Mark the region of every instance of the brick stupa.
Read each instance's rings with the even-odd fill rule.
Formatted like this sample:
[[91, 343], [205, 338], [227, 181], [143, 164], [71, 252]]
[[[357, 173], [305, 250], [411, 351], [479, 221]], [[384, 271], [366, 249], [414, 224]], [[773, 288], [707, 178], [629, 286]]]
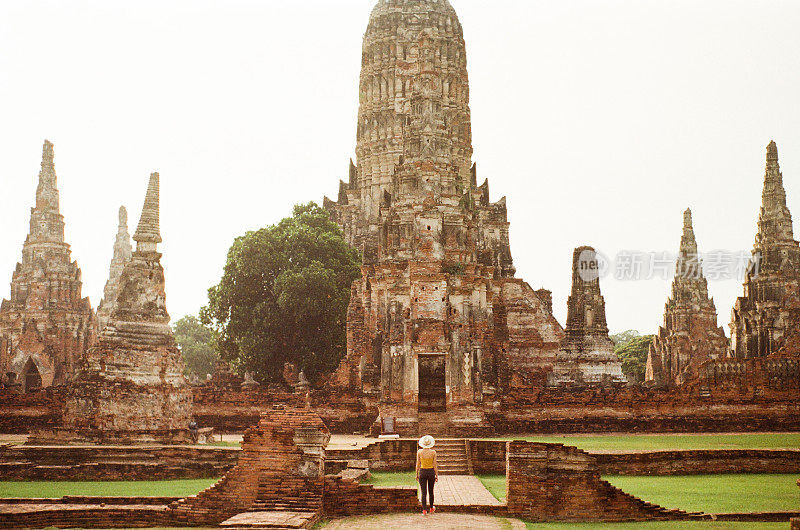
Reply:
[[766, 166], [758, 228], [750, 267], [744, 282], [744, 295], [737, 299], [732, 314], [731, 327], [731, 348], [733, 356], [740, 358], [767, 357], [783, 349], [787, 353], [800, 354], [800, 341], [798, 335], [800, 328], [800, 244], [794, 239], [792, 217], [787, 205], [787, 199], [779, 164], [777, 146], [773, 140], [767, 147]]
[[162, 241], [159, 226], [159, 174], [153, 173], [150, 180], [140, 222], [134, 237], [136, 248], [120, 274], [116, 301], [106, 326], [99, 336], [99, 343], [88, 352], [86, 363], [71, 388], [64, 409], [62, 436], [80, 440], [118, 442], [160, 442], [165, 443], [187, 441], [192, 405], [192, 394], [184, 378], [184, 364], [169, 325], [169, 316], [166, 309], [164, 275], [156, 245]]
[[596, 252], [592, 247], [584, 246], [575, 249], [573, 255], [572, 292], [568, 299], [568, 312], [564, 345], [557, 357], [554, 369], [550, 377], [550, 386], [557, 386], [564, 383], [575, 384], [609, 384], [626, 382], [620, 361], [614, 350], [614, 345], [610, 338], [606, 317], [605, 302], [600, 289], [600, 267]]
[[665, 307], [663, 323], [649, 348], [645, 379], [659, 386], [671, 386], [681, 384], [698, 375], [699, 366], [709, 360], [723, 358], [727, 355], [728, 342], [723, 329], [717, 325], [717, 313], [713, 298], [709, 297], [707, 281], [703, 273], [693, 226], [691, 209], [684, 211], [683, 231], [671, 293]]
[[22, 249], [22, 259], [12, 276], [10, 300], [2, 300], [0, 311], [0, 378], [24, 392], [28, 392], [70, 381], [96, 334], [93, 312], [88, 298], [82, 296], [81, 270], [71, 257], [70, 245], [65, 242], [65, 222], [61, 213], [55, 168], [53, 144], [45, 139], [35, 205], [31, 210], [30, 230]]

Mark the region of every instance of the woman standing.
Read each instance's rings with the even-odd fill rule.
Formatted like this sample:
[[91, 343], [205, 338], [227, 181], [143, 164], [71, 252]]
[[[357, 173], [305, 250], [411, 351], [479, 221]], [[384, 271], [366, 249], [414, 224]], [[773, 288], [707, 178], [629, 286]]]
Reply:
[[[416, 476], [421, 488], [421, 492], [423, 515], [435, 512], [434, 501], [434, 485], [438, 478], [438, 464], [436, 456], [436, 451], [432, 449], [436, 442], [433, 437], [429, 435], [425, 435], [419, 441], [420, 448], [417, 453], [416, 464]], [[426, 508], [427, 497], [429, 497], [429, 503], [430, 511]]]

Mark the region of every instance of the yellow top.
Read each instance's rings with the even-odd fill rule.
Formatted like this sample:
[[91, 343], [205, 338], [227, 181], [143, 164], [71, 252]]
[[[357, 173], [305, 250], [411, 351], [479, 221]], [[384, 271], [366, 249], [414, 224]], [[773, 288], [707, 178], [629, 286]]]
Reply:
[[434, 467], [435, 451], [431, 450], [424, 450], [420, 452], [420, 469], [433, 469]]

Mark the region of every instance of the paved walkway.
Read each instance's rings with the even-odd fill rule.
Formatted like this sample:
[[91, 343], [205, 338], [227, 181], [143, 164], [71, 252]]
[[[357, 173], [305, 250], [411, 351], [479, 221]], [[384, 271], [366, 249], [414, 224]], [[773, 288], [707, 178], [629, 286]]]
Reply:
[[274, 511], [266, 511], [264, 512], [245, 512], [237, 515], [221, 523], [219, 527], [226, 528], [241, 528], [248, 527], [300, 529], [307, 527], [309, 522], [315, 518], [316, 514], [312, 512]]
[[[434, 490], [435, 506], [449, 506], [456, 505], [460, 506], [469, 505], [482, 505], [497, 506], [502, 505], [483, 485], [478, 478], [472, 475], [447, 475], [440, 476]], [[418, 496], [422, 495], [418, 486]]]
[[326, 530], [352, 529], [357, 530], [418, 529], [449, 530], [476, 529], [495, 530], [525, 530], [526, 526], [522, 521], [510, 518], [447, 513], [437, 513], [425, 516], [418, 514], [402, 514], [367, 516], [333, 520], [323, 527]]

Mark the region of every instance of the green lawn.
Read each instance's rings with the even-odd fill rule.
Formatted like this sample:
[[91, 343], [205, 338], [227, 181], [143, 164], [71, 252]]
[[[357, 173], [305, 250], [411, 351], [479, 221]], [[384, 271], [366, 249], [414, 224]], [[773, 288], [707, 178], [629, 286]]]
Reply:
[[751, 530], [768, 530], [779, 529], [784, 530], [788, 529], [788, 523], [748, 523], [697, 521], [660, 521], [649, 523], [530, 523], [526, 522], [525, 526], [532, 530], [599, 530], [603, 529], [614, 530]]
[[768, 434], [706, 434], [688, 435], [674, 434], [652, 435], [599, 435], [583, 436], [579, 435], [504, 437], [500, 439], [524, 439], [522, 440], [572, 445], [588, 451], [659, 450], [682, 449], [743, 449], [800, 448], [800, 433], [770, 433]]
[[796, 483], [800, 475], [792, 474], [755, 474], [747, 475], [646, 476], [610, 476], [604, 478], [627, 493], [631, 494], [653, 503], [669, 508], [677, 508], [687, 511], [702, 511], [710, 513], [800, 510], [800, 490]]
[[[800, 475], [792, 474], [747, 474], [739, 475], [655, 476], [610, 476], [604, 478], [627, 493], [668, 508], [676, 508], [692, 512], [714, 513], [800, 510], [800, 490], [796, 483]], [[414, 472], [373, 472], [369, 483], [381, 486], [416, 486]], [[506, 480], [504, 475], [478, 475], [479, 479], [494, 496], [505, 503]]]
[[388, 472], [372, 471], [370, 479], [363, 481], [363, 483], [378, 486], [394, 487], [395, 486], [418, 486], [414, 471], [402, 472]]
[[476, 475], [481, 482], [493, 495], [496, 498], [502, 502], [506, 501], [506, 475]]
[[66, 495], [93, 496], [171, 496], [182, 497], [195, 494], [215, 483], [219, 479], [194, 479], [190, 480], [144, 481], [108, 481], [86, 482], [26, 481], [0, 481], [0, 497], [5, 498], [11, 497], [30, 498], [40, 497], [47, 498], [57, 498]]

